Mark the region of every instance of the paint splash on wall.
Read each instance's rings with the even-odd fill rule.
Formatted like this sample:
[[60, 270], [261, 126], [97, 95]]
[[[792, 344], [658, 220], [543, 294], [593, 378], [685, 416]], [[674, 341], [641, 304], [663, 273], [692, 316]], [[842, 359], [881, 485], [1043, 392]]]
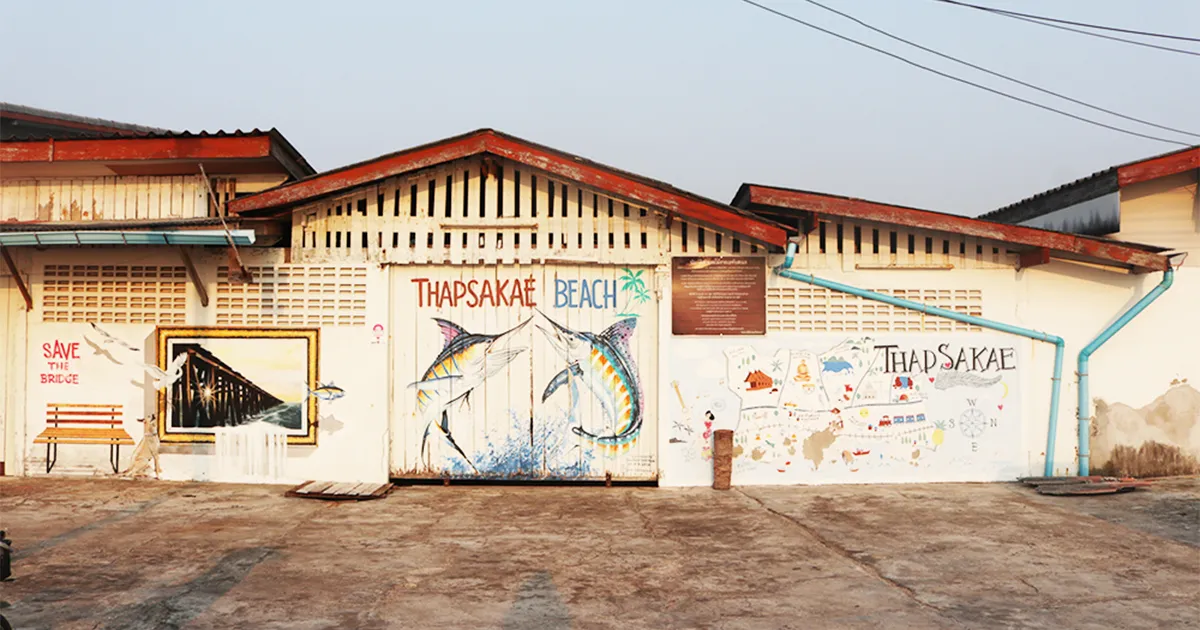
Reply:
[[567, 417], [549, 418], [534, 423], [531, 434], [529, 418], [520, 418], [514, 411], [509, 411], [509, 425], [493, 433], [496, 437], [489, 437], [485, 445], [474, 450], [471, 457], [476, 472], [463, 460], [450, 461], [445, 471], [452, 476], [464, 476], [512, 479], [575, 479], [590, 477], [595, 450], [579, 447], [580, 440], [572, 433], [562, 430], [570, 421]]

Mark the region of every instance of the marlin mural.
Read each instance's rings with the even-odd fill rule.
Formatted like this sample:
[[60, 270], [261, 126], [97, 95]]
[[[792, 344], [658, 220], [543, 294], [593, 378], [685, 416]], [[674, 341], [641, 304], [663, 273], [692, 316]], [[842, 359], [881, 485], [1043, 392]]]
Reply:
[[642, 424], [643, 401], [635, 365], [631, 357], [629, 341], [635, 330], [636, 318], [621, 319], [599, 334], [571, 330], [558, 324], [542, 313], [550, 327], [537, 326], [568, 365], [549, 382], [542, 396], [543, 403], [566, 383], [570, 386], [572, 415], [577, 404], [578, 390], [576, 382], [581, 382], [595, 397], [614, 428], [612, 435], [596, 435], [579, 426], [571, 427], [574, 433], [597, 445], [606, 447], [610, 453], [629, 448], [638, 438]]
[[444, 340], [444, 348], [419, 380], [409, 386], [417, 389], [417, 409], [426, 423], [421, 445], [423, 455], [432, 428], [436, 427], [444, 436], [448, 442], [471, 467], [478, 472], [471, 460], [455, 442], [449, 424], [449, 410], [452, 404], [460, 400], [468, 406], [471, 393], [487, 379], [501, 371], [527, 347], [509, 347], [512, 338], [532, 320], [527, 319], [508, 331], [494, 335], [474, 334], [447, 320], [434, 318], [442, 333]]

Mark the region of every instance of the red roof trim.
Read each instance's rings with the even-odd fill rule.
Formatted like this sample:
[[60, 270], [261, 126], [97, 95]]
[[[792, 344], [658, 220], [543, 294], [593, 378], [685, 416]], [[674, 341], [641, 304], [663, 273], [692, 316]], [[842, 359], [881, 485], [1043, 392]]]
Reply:
[[784, 246], [788, 240], [784, 227], [758, 218], [741, 214], [736, 209], [673, 189], [664, 184], [657, 186], [638, 177], [489, 130], [482, 130], [353, 165], [232, 201], [229, 206], [232, 213], [243, 213], [300, 203], [304, 201], [396, 175], [479, 154], [488, 153], [593, 187], [654, 206], [773, 245]]
[[271, 139], [268, 134], [253, 136], [227, 137], [129, 138], [53, 140], [30, 142], [0, 142], [0, 163], [27, 162], [168, 160], [173, 159], [250, 159], [271, 157]]
[[1195, 147], [1183, 151], [1122, 166], [1117, 168], [1118, 182], [1119, 186], [1126, 186], [1172, 175], [1194, 169], [1200, 168], [1200, 147]]
[[572, 161], [539, 148], [503, 136], [489, 135], [486, 140], [488, 152], [541, 170], [628, 198], [661, 208], [771, 244], [782, 246], [786, 245], [788, 233], [781, 227], [739, 214], [714, 203], [707, 203], [689, 196], [661, 189], [592, 165]]
[[750, 204], [780, 207], [817, 213], [939, 231], [1074, 254], [1134, 268], [1141, 271], [1162, 271], [1169, 267], [1168, 257], [1128, 246], [1097, 239], [1021, 226], [997, 223], [954, 215], [808, 192], [752, 185], [746, 185]]
[[481, 153], [484, 149], [484, 141], [481, 136], [471, 135], [440, 144], [427, 145], [374, 160], [313, 176], [297, 182], [231, 201], [228, 206], [232, 213], [237, 214], [297, 203], [316, 197], [379, 180], [396, 174], [419, 169]]

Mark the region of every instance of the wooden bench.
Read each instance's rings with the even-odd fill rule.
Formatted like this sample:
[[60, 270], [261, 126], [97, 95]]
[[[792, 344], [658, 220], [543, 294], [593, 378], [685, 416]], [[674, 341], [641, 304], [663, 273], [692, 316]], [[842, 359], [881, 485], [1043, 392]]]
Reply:
[[58, 444], [78, 444], [109, 445], [111, 463], [114, 473], [118, 473], [120, 445], [134, 445], [134, 441], [122, 427], [123, 405], [97, 404], [48, 403], [46, 416], [47, 428], [34, 439], [34, 444], [47, 444], [46, 473], [50, 472], [57, 460]]

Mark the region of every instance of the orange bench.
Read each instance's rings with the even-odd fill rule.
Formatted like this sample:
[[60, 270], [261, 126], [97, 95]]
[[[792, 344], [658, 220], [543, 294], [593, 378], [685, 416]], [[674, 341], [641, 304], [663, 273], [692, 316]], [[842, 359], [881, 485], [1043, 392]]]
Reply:
[[120, 445], [134, 445], [134, 441], [122, 427], [123, 409], [122, 405], [49, 403], [46, 416], [47, 428], [34, 439], [34, 444], [47, 444], [46, 473], [50, 472], [57, 460], [58, 444], [77, 444], [108, 445], [110, 449], [110, 463], [115, 474], [118, 470]]

